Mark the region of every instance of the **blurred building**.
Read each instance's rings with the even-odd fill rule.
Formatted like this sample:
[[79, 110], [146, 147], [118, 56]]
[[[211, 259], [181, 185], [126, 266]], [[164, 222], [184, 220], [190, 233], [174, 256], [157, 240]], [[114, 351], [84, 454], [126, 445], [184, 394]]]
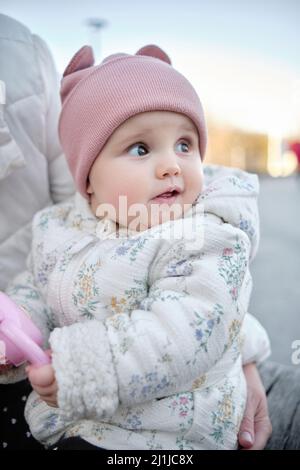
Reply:
[[255, 173], [267, 173], [274, 177], [281, 176], [288, 176], [296, 170], [298, 162], [296, 156], [289, 151], [288, 144], [280, 138], [264, 134], [246, 132], [242, 130], [223, 123], [208, 118], [208, 146], [205, 161], [211, 163], [237, 167]]
[[268, 137], [265, 135], [248, 133], [224, 124], [219, 124], [208, 119], [208, 146], [206, 158], [206, 162], [237, 167], [253, 172], [263, 173], [267, 171], [268, 149]]

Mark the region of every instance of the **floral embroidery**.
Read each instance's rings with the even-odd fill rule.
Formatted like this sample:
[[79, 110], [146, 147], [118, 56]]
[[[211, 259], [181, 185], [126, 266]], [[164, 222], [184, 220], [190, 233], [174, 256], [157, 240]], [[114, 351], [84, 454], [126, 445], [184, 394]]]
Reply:
[[123, 308], [119, 306], [122, 305], [126, 304], [126, 299], [124, 298], [122, 298], [118, 301], [116, 297], [115, 296], [111, 298], [111, 306], [112, 310], [113, 310], [117, 313], [118, 313], [122, 312]]
[[[195, 320], [189, 325], [194, 329], [195, 338], [198, 343], [198, 347], [195, 352], [195, 356], [193, 360], [192, 364], [195, 364], [197, 360], [197, 354], [201, 352], [204, 349], [205, 352], [209, 352], [207, 347], [209, 339], [215, 326], [219, 324], [224, 313], [222, 306], [218, 304], [215, 304], [213, 312], [210, 313], [204, 316], [198, 312], [194, 311]], [[190, 361], [186, 364], [189, 365]]]
[[39, 218], [38, 227], [42, 230], [44, 231], [48, 229], [49, 219], [49, 212], [44, 212], [40, 214]]
[[[195, 447], [192, 446], [191, 441], [186, 440], [185, 438], [181, 436], [177, 436], [176, 439], [176, 450], [177, 448], [180, 450], [195, 450]], [[201, 441], [203, 441], [204, 438], [200, 438], [202, 439], [197, 439], [197, 445], [196, 449], [199, 448], [199, 445]]]
[[129, 428], [136, 429], [141, 428], [142, 422], [137, 414], [133, 414], [127, 419], [126, 424], [127, 424], [131, 427]]
[[[31, 401], [31, 403], [30, 404], [32, 409], [33, 409], [39, 406], [42, 402], [42, 401], [39, 395], [38, 395], [34, 392], [33, 391], [34, 395], [30, 395]], [[34, 398], [31, 398], [32, 397]]]
[[[96, 308], [99, 304], [102, 306], [100, 299], [99, 290], [96, 284], [95, 272], [98, 270], [101, 265], [100, 260], [97, 260], [95, 264], [89, 263], [84, 263], [82, 267], [79, 271], [74, 284], [74, 290], [72, 294], [72, 299], [75, 306], [77, 306], [81, 316], [89, 319], [93, 319]], [[93, 300], [96, 296], [98, 300]]]
[[233, 301], [237, 301], [239, 294], [240, 288], [242, 284], [247, 267], [246, 249], [244, 241], [236, 237], [236, 243], [234, 248], [225, 248], [219, 261], [219, 265], [218, 267], [219, 273], [226, 283], [229, 288], [229, 292]]
[[150, 399], [161, 394], [162, 391], [174, 386], [174, 383], [170, 382], [168, 378], [165, 374], [161, 376], [157, 370], [150, 372], [143, 375], [137, 374], [133, 374], [129, 383], [128, 384], [128, 388], [131, 389], [130, 396], [136, 399]]
[[49, 307], [48, 306], [43, 308], [43, 315], [47, 320], [46, 324], [47, 326], [48, 331], [52, 331], [55, 328], [56, 324], [55, 316], [53, 310]]
[[138, 255], [143, 249], [147, 241], [147, 237], [139, 236], [141, 237], [137, 237], [126, 239], [125, 241], [121, 242], [119, 246], [116, 248], [115, 253], [112, 257], [112, 259], [118, 259], [118, 257], [127, 255], [129, 256], [129, 260], [132, 262], [136, 261]]
[[123, 332], [127, 332], [128, 328], [129, 319], [127, 314], [125, 313], [119, 313], [121, 314], [116, 313], [116, 314], [108, 318], [107, 320], [111, 325], [114, 329], [120, 332], [123, 331]]
[[247, 191], [253, 191], [254, 189], [253, 185], [248, 180], [246, 181], [234, 176], [227, 178], [228, 182], [229, 182], [234, 186], [240, 189], [244, 189]]
[[239, 228], [244, 231], [248, 235], [251, 240], [255, 234], [255, 230], [253, 226], [252, 221], [249, 219], [243, 219], [241, 215], [240, 217]]
[[42, 286], [46, 286], [47, 282], [48, 282], [48, 278], [50, 274], [53, 270], [57, 261], [57, 257], [56, 253], [50, 253], [47, 258], [47, 261], [42, 261], [42, 262], [38, 267], [37, 276], [36, 274], [37, 279], [37, 283], [38, 283]]
[[156, 431], [152, 431], [151, 436], [146, 442], [147, 449], [152, 450], [162, 450], [163, 448], [162, 444], [160, 443], [159, 434], [157, 437], [158, 432]]
[[190, 260], [184, 260], [186, 259], [175, 262], [169, 265], [167, 269], [167, 275], [170, 276], [189, 276], [192, 274], [193, 270], [192, 264]]
[[182, 292], [184, 293], [176, 292], [177, 293], [172, 292], [172, 293], [164, 290], [158, 287], [155, 287], [150, 289], [150, 291], [149, 296], [142, 301], [140, 305], [142, 309], [150, 311], [154, 302], [159, 301], [165, 302], [170, 301], [179, 301], [184, 298], [188, 296], [188, 293]]
[[81, 421], [81, 423], [77, 425], [73, 425], [70, 429], [67, 429], [65, 433], [65, 437], [71, 437], [80, 435], [83, 439], [86, 434], [87, 436], [91, 435], [98, 440], [100, 446], [101, 446], [101, 442], [107, 435], [112, 433], [112, 430], [109, 425], [106, 425], [102, 423], [99, 424], [94, 421], [90, 420], [88, 421]]
[[230, 430], [234, 432], [236, 428], [235, 417], [235, 411], [236, 409], [233, 398], [234, 390], [234, 386], [228, 384], [227, 380], [224, 385], [218, 389], [222, 392], [222, 399], [218, 401], [217, 409], [211, 413], [212, 418], [213, 432], [210, 434], [214, 439], [217, 444], [224, 444], [225, 433]]
[[207, 379], [206, 375], [205, 374], [201, 376], [194, 381], [192, 385], [192, 389], [195, 390], [201, 388], [202, 388], [202, 387], [205, 383]]
[[70, 253], [72, 246], [70, 246], [63, 254], [59, 260], [58, 263], [58, 268], [60, 272], [65, 272], [71, 260], [74, 255], [72, 252]]
[[54, 219], [59, 226], [64, 226], [65, 224], [65, 220], [70, 211], [71, 206], [59, 207], [61, 206], [54, 206], [56, 207], [51, 207], [51, 209], [43, 211], [39, 213], [38, 222], [37, 226], [43, 231], [46, 231], [49, 227], [49, 222], [50, 222]]
[[84, 227], [89, 221], [91, 228], [95, 226], [95, 218], [93, 217], [85, 217], [81, 214], [77, 212], [72, 219], [70, 226], [71, 228], [76, 229], [80, 231], [82, 231]]
[[187, 393], [185, 394], [179, 394], [173, 395], [173, 399], [168, 406], [171, 410], [173, 415], [175, 413], [179, 420], [179, 427], [181, 432], [186, 432], [190, 427], [192, 425], [193, 419], [194, 404], [193, 393]]
[[204, 165], [203, 168], [203, 172], [206, 177], [213, 177], [219, 171], [218, 167], [215, 167], [211, 165]]
[[46, 417], [45, 422], [44, 420], [43, 428], [47, 431], [50, 429], [55, 430], [57, 426], [60, 419], [58, 414], [53, 413]]
[[210, 194], [219, 190], [220, 188], [217, 186], [215, 186], [211, 185], [204, 190], [206, 191], [203, 191], [199, 199], [202, 200], [203, 200], [207, 199]]
[[120, 413], [122, 418], [122, 426], [123, 426], [128, 429], [135, 430], [142, 429], [143, 424], [142, 421], [142, 416], [144, 411], [143, 408], [139, 408], [139, 409], [135, 407], [133, 409], [129, 407], [125, 407]]
[[125, 355], [134, 343], [136, 338], [133, 334], [129, 334], [130, 319], [127, 313], [117, 313], [107, 318], [107, 323], [119, 333], [118, 338], [118, 342], [115, 346], [115, 359], [117, 365], [119, 361], [119, 355]]
[[229, 339], [228, 344], [226, 349], [231, 346], [234, 342], [234, 341], [239, 334], [241, 329], [242, 323], [240, 320], [235, 319], [233, 320], [232, 320], [229, 326]]
[[139, 287], [133, 287], [124, 291], [124, 295], [120, 298], [116, 296], [111, 297], [111, 302], [110, 300], [109, 308], [113, 314], [125, 312], [129, 313], [133, 310], [138, 309], [140, 306], [141, 300], [147, 296], [148, 291], [147, 276], [143, 279], [134, 279], [134, 283]]

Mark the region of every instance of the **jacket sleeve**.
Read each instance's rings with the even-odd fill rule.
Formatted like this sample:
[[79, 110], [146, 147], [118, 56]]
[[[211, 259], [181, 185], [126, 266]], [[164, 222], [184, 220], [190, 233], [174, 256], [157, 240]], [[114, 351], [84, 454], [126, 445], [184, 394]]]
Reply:
[[74, 194], [75, 190], [72, 178], [64, 155], [59, 142], [58, 131], [58, 120], [61, 107], [59, 93], [59, 78], [50, 52], [44, 41], [39, 36], [33, 35], [33, 40], [36, 48], [38, 61], [44, 86], [45, 94], [45, 120], [44, 149], [45, 154], [48, 161], [49, 179], [50, 192], [53, 203], [61, 202]]
[[270, 341], [268, 335], [266, 331], [257, 319], [249, 313], [247, 313], [244, 320], [241, 331], [243, 340], [242, 353], [242, 361], [243, 365], [253, 362], [259, 364], [269, 357], [271, 353]]
[[[27, 264], [28, 264], [28, 269], [14, 278], [8, 286], [5, 293], [19, 306], [23, 308], [40, 330], [43, 336], [44, 340], [43, 348], [46, 349], [48, 346], [48, 340], [50, 332], [53, 328], [51, 311], [46, 305], [42, 296], [34, 281], [34, 277], [31, 268], [31, 257], [29, 256]], [[11, 369], [4, 374], [0, 374], [0, 383], [13, 383], [22, 380], [26, 377], [25, 364]]]
[[189, 389], [194, 380], [209, 370], [225, 353], [239, 335], [244, 315], [247, 310], [249, 295], [248, 261], [250, 245], [247, 235], [227, 224], [206, 224], [203, 248], [195, 250], [190, 249], [184, 240], [167, 246], [158, 253], [149, 273], [149, 294], [141, 303], [140, 308], [127, 313], [120, 313], [106, 319], [104, 323], [92, 320], [53, 330], [50, 339], [53, 361], [58, 387], [58, 404], [69, 419], [91, 417], [102, 419], [113, 414], [120, 404], [129, 406]]

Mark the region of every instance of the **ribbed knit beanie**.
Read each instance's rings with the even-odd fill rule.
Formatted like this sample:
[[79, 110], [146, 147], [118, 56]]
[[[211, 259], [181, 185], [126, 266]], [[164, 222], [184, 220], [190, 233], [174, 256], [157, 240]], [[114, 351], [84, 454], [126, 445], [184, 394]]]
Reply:
[[61, 84], [61, 91], [62, 109], [59, 122], [59, 134], [62, 146], [77, 188], [83, 196], [87, 197], [87, 183], [90, 170], [95, 160], [114, 131], [129, 118], [140, 113], [151, 111], [172, 111], [186, 115], [192, 120], [198, 130], [200, 153], [202, 160], [205, 153], [207, 137], [205, 120], [201, 102], [196, 92], [188, 80], [171, 66], [171, 62], [167, 54], [155, 45], [149, 45], [142, 48], [134, 55], [121, 53], [111, 55], [104, 59], [100, 65], [94, 66], [94, 60], [92, 48], [86, 45], [80, 49], [71, 60], [64, 73]]

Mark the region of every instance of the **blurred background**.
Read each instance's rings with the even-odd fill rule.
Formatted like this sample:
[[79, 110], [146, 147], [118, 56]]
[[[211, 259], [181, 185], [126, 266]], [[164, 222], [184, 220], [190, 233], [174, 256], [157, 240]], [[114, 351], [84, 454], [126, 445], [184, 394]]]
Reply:
[[154, 43], [163, 48], [171, 58], [173, 65], [191, 81], [201, 98], [208, 122], [209, 140], [206, 162], [238, 167], [259, 174], [261, 187], [259, 203], [261, 222], [261, 244], [257, 257], [253, 264], [254, 289], [250, 309], [268, 330], [272, 341], [273, 359], [292, 366], [292, 342], [300, 338], [300, 96], [300, 0], [209, 0], [157, 0], [145, 1], [53, 0], [49, 2], [34, 0], [0, 0], [0, 12], [18, 19], [46, 41], [54, 57], [60, 75], [75, 52], [84, 44], [92, 44], [97, 62], [115, 52], [135, 53], [143, 44]]

